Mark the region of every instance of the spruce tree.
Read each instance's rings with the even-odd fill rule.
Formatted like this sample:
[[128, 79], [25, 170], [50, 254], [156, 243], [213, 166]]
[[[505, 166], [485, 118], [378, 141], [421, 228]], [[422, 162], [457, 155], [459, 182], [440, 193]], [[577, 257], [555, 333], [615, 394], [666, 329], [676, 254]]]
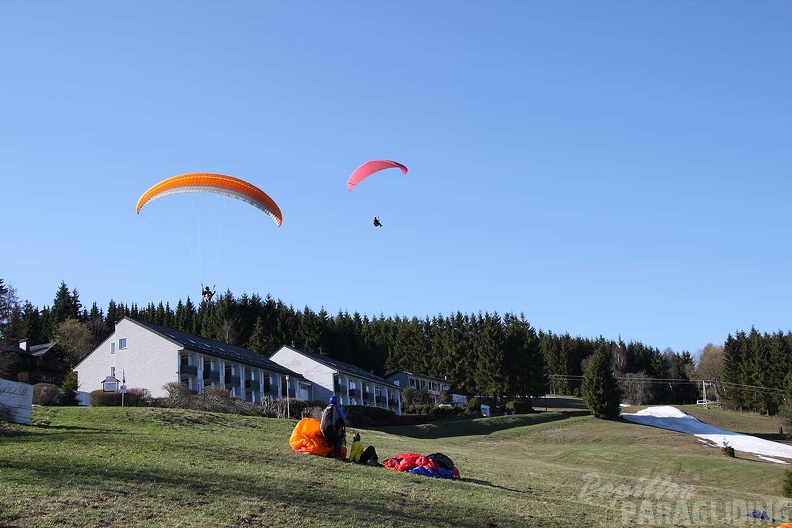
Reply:
[[613, 374], [611, 363], [611, 352], [606, 344], [602, 343], [593, 355], [583, 378], [582, 389], [583, 399], [595, 417], [602, 419], [614, 419], [619, 416], [620, 410], [621, 391]]

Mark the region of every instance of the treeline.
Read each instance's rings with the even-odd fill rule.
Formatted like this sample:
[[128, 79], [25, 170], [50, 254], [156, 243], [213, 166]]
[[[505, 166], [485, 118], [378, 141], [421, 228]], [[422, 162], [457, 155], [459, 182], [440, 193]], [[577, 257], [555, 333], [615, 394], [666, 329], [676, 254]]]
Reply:
[[[269, 296], [243, 295], [237, 298], [230, 291], [216, 295], [212, 302], [193, 303], [189, 297], [174, 307], [167, 303], [151, 303], [143, 307], [111, 301], [105, 311], [94, 303], [88, 310], [81, 305], [78, 292], [61, 282], [51, 307], [37, 309], [28, 302], [15, 304], [4, 319], [0, 317], [2, 337], [9, 343], [26, 337], [31, 344], [53, 341], [67, 321], [78, 321], [89, 330], [91, 346], [83, 346], [85, 355], [112, 332], [117, 321], [126, 316], [241, 346], [267, 356], [286, 344], [350, 363], [381, 376], [396, 370], [416, 372], [452, 381], [454, 393], [523, 400], [532, 395], [541, 395], [549, 391], [560, 394], [580, 394], [580, 381], [588, 360], [598, 349], [605, 348], [612, 352], [614, 373], [625, 383], [625, 393], [639, 403], [688, 403], [696, 398], [695, 387], [689, 381], [693, 371], [693, 359], [688, 352], [661, 351], [642, 343], [583, 338], [537, 330], [522, 315], [490, 313], [439, 315], [424, 318], [380, 315], [375, 317], [342, 311], [331, 315], [323, 308], [316, 312], [307, 307], [299, 310]], [[640, 390], [630, 390], [632, 380], [636, 380]], [[664, 378], [664, 383], [653, 384], [651, 378]]]
[[753, 327], [749, 333], [741, 331], [727, 337], [723, 349], [723, 363], [722, 382], [719, 388], [722, 397], [732, 407], [747, 410], [776, 414], [783, 406], [785, 401], [792, 403], [792, 332], [760, 333]]

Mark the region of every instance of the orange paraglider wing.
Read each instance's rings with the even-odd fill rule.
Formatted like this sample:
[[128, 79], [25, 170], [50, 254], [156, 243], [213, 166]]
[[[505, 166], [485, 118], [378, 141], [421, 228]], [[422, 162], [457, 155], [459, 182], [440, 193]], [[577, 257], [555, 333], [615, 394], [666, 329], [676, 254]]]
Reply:
[[232, 197], [243, 201], [259, 209], [271, 217], [279, 227], [282, 223], [282, 214], [280, 208], [267, 194], [257, 187], [243, 180], [230, 176], [211, 173], [190, 173], [170, 177], [156, 184], [147, 190], [138, 200], [136, 210], [138, 214], [142, 207], [149, 202], [173, 194], [195, 192], [210, 192]]
[[320, 430], [321, 421], [311, 418], [302, 418], [295, 427], [289, 439], [289, 443], [293, 450], [298, 452], [312, 454], [324, 457], [328, 456], [332, 452], [332, 448], [327, 444]]
[[399, 168], [403, 174], [407, 174], [408, 170], [407, 167], [397, 162], [389, 160], [372, 160], [363, 164], [354, 171], [348, 180], [347, 185], [347, 190], [350, 191], [359, 183], [364, 179], [373, 174], [382, 170], [393, 168]]

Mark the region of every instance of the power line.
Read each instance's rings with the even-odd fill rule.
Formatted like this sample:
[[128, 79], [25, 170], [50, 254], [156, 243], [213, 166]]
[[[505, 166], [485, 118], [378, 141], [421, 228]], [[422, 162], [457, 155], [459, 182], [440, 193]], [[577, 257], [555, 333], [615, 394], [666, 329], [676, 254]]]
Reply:
[[[786, 394], [786, 389], [781, 389], [752, 385], [700, 379], [668, 378], [634, 377], [620, 376], [615, 376], [616, 381], [639, 381], [643, 383], [656, 384], [679, 384], [677, 385], [689, 384], [698, 385], [703, 382], [718, 385], [724, 387], [733, 387], [749, 391], [761, 392], [766, 393]], [[556, 374], [547, 376], [551, 379], [563, 379], [577, 381], [582, 381], [584, 376], [580, 375], [565, 375]]]

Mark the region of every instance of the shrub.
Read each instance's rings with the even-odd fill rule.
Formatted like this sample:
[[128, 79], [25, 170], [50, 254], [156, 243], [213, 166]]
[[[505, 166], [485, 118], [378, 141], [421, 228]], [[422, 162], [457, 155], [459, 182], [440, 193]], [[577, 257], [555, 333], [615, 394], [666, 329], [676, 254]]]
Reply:
[[184, 408], [189, 408], [189, 405], [191, 394], [187, 386], [178, 382], [171, 382], [162, 387], [168, 394], [161, 402], [165, 407]]
[[61, 387], [62, 391], [58, 400], [60, 405], [69, 406], [75, 406], [79, 404], [79, 401], [77, 397], [78, 381], [77, 375], [74, 371], [70, 370], [65, 376]]
[[89, 394], [89, 401], [91, 406], [101, 407], [108, 406], [123, 406], [138, 407], [151, 405], [153, 401], [149, 391], [143, 388], [129, 388], [124, 396], [119, 392], [106, 392], [100, 389], [93, 391]]
[[56, 385], [48, 383], [39, 383], [34, 385], [33, 392], [33, 403], [38, 405], [47, 406], [54, 405], [57, 401], [60, 394], [60, 388]]
[[533, 408], [530, 403], [514, 401], [506, 402], [505, 409], [508, 411], [515, 414], [528, 414], [533, 412]]
[[782, 491], [782, 496], [789, 498], [792, 498], [792, 470], [786, 470], [784, 476]]
[[728, 445], [728, 442], [724, 442], [722, 449], [721, 447], [721, 452], [727, 456], [730, 457], [734, 458], [736, 456], [734, 448]]
[[481, 402], [478, 398], [474, 397], [470, 398], [465, 408], [465, 413], [470, 414], [481, 413]]
[[432, 412], [433, 406], [430, 404], [424, 404], [420, 403], [422, 404], [407, 405], [402, 408], [403, 413], [408, 414], [424, 415], [428, 415]]
[[92, 407], [121, 406], [121, 394], [118, 392], [106, 392], [100, 389], [92, 391], [89, 395], [89, 402]]
[[149, 390], [144, 388], [130, 388], [125, 395], [123, 402], [125, 406], [135, 406], [139, 407], [151, 405], [152, 398]]
[[398, 418], [392, 410], [371, 406], [348, 406], [344, 408], [347, 426], [352, 427], [372, 427], [396, 425], [399, 424]]
[[290, 417], [304, 418], [309, 417], [317, 419], [321, 419], [321, 414], [324, 407], [320, 402], [313, 402], [304, 400], [290, 399], [289, 410]]

